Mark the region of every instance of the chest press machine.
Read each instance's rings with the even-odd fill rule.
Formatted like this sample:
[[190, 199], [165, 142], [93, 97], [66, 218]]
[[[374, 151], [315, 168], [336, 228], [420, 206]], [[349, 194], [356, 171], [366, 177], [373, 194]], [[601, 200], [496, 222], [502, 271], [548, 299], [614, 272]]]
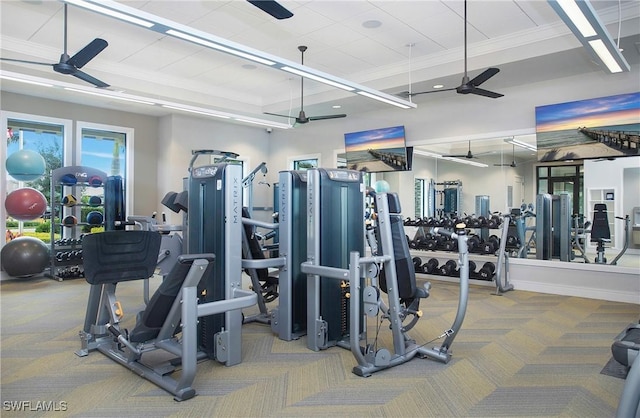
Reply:
[[[182, 255], [151, 298], [145, 309], [138, 314], [135, 326], [130, 333], [120, 325], [124, 310], [116, 297], [116, 288], [119, 282], [148, 279], [155, 271], [162, 236], [155, 231], [111, 231], [87, 235], [83, 241], [86, 280], [91, 285], [84, 326], [80, 333], [82, 348], [75, 353], [84, 357], [91, 351], [96, 350], [171, 393], [177, 401], [190, 399], [197, 394], [191, 383], [195, 380], [197, 361], [212, 358], [228, 366], [241, 362], [241, 310], [256, 304], [256, 293], [241, 289], [241, 259], [238, 238], [241, 232], [241, 200], [240, 179], [241, 167], [223, 163], [217, 165], [191, 168], [189, 184], [188, 255]], [[156, 364], [144, 354], [160, 350], [177, 357]], [[170, 374], [179, 369], [179, 377], [174, 378]]]
[[[445, 338], [441, 346], [428, 348], [426, 344], [418, 345], [407, 333], [417, 322], [422, 315], [418, 303], [429, 296], [430, 282], [420, 288], [416, 286], [415, 273], [404, 231], [397, 194], [380, 193], [375, 196], [377, 212], [377, 233], [379, 253], [368, 257], [361, 256], [363, 251], [349, 250], [348, 260], [338, 261], [329, 259], [329, 266], [326, 255], [349, 246], [340, 243], [347, 235], [327, 234], [329, 224], [346, 231], [345, 225], [360, 225], [360, 231], [347, 236], [357, 240], [364, 240], [364, 190], [360, 190], [359, 196], [348, 194], [349, 182], [361, 184], [361, 174], [357, 172], [342, 173], [319, 169], [309, 170], [308, 187], [308, 238], [307, 243], [308, 261], [301, 264], [301, 272], [308, 274], [307, 293], [307, 343], [309, 348], [316, 351], [335, 345], [351, 350], [358, 364], [352, 370], [354, 374], [365, 377], [377, 372], [406, 362], [417, 356], [447, 363], [451, 357], [450, 347], [462, 325], [467, 308], [469, 271], [468, 266], [467, 237], [464, 229], [452, 232], [436, 228], [433, 232], [449, 235], [458, 240], [460, 276], [460, 289], [458, 309], [452, 327], [433, 340]], [[392, 333], [393, 353], [388, 348], [378, 348], [377, 336], [371, 344], [367, 338], [367, 317], [380, 317], [380, 321], [387, 320]], [[381, 293], [387, 294], [386, 303]]]

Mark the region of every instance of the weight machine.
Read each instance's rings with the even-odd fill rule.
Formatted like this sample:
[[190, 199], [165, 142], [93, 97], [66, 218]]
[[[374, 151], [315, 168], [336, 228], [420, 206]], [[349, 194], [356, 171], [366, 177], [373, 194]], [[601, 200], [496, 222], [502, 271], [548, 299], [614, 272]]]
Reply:
[[[122, 281], [147, 279], [154, 273], [162, 236], [155, 231], [110, 231], [86, 236], [83, 242], [86, 280], [91, 285], [84, 326], [80, 332], [81, 348], [75, 354], [86, 357], [90, 351], [97, 350], [172, 394], [177, 401], [189, 399], [197, 394], [192, 386], [195, 377], [197, 362], [211, 357], [228, 366], [241, 362], [241, 310], [256, 304], [257, 294], [241, 289], [241, 262], [239, 237], [241, 233], [241, 166], [223, 163], [199, 167], [192, 167], [198, 155], [212, 153], [212, 151], [195, 151], [189, 167], [188, 194], [188, 255], [181, 256], [150, 300], [145, 309], [138, 314], [135, 326], [130, 333], [120, 325], [124, 310], [116, 297], [116, 285]], [[159, 363], [145, 354], [159, 349], [177, 357]], [[181, 373], [175, 378], [170, 375], [179, 368]]]
[[453, 217], [462, 215], [462, 181], [458, 180], [451, 181], [435, 182], [435, 180], [431, 179], [428, 186], [427, 193], [427, 217]]
[[[448, 235], [458, 240], [459, 246], [461, 277], [459, 305], [453, 325], [437, 338], [419, 346], [407, 333], [423, 314], [419, 309], [419, 301], [429, 296], [430, 283], [421, 288], [416, 286], [415, 273], [404, 231], [397, 194], [378, 193], [375, 197], [377, 216], [377, 235], [379, 252], [369, 257], [361, 257], [362, 252], [355, 249], [349, 249], [349, 238], [353, 239], [352, 246], [362, 249], [363, 231], [364, 194], [360, 172], [317, 170], [309, 170], [308, 185], [308, 261], [302, 264], [301, 271], [308, 274], [308, 341], [308, 348], [317, 351], [336, 345], [350, 350], [358, 363], [351, 371], [364, 378], [375, 372], [404, 363], [417, 356], [447, 363], [451, 357], [450, 347], [462, 324], [466, 311], [468, 295], [468, 255], [465, 229], [453, 232], [437, 228], [433, 232]], [[371, 344], [367, 339], [367, 317], [380, 318], [379, 330], [383, 321], [388, 319], [393, 341], [393, 354], [388, 348], [378, 348], [378, 334]], [[349, 225], [359, 230], [342, 234], [327, 234], [334, 224], [338, 230]], [[440, 347], [427, 348], [426, 345], [440, 338], [446, 338]], [[349, 250], [349, 258], [338, 259], [345, 249]], [[382, 296], [383, 292], [387, 294], [387, 303]]]

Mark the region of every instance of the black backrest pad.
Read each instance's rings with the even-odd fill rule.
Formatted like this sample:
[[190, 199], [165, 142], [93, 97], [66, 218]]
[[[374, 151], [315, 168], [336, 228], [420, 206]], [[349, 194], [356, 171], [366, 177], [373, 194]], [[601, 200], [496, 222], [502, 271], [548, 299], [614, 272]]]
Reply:
[[[403, 299], [415, 298], [416, 288], [415, 271], [404, 228], [404, 224], [401, 213], [399, 215], [400, 206], [397, 194], [389, 192], [388, 196], [390, 216], [390, 225], [392, 236], [392, 242], [396, 269], [396, 273], [399, 295]], [[387, 292], [386, 277], [383, 269], [380, 276], [380, 283], [383, 290]]]
[[90, 284], [116, 283], [123, 281], [147, 279], [154, 273], [160, 248], [161, 238], [159, 233], [151, 231], [136, 231], [116, 230], [86, 235], [82, 241], [85, 279]]
[[591, 242], [597, 242], [601, 239], [610, 239], [610, 231], [607, 212], [607, 208], [605, 204], [595, 204], [594, 207], [593, 220], [591, 228]]
[[[129, 338], [131, 342], [142, 342], [150, 340], [157, 336], [165, 321], [191, 267], [193, 260], [182, 262], [177, 262], [155, 292], [147, 305], [134, 329], [131, 332]], [[209, 263], [207, 270], [212, 269], [213, 263]], [[180, 257], [179, 260], [184, 261], [184, 257]], [[208, 271], [205, 271], [205, 278]]]

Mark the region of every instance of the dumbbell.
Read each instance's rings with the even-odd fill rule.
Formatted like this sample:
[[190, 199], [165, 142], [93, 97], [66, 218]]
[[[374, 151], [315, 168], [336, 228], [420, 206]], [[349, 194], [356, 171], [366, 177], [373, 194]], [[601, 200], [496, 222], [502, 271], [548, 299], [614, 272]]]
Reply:
[[423, 270], [423, 273], [430, 274], [437, 274], [438, 270], [439, 262], [436, 258], [431, 258], [425, 263], [421, 266]]
[[491, 235], [481, 246], [481, 253], [486, 254], [492, 254], [496, 252], [499, 248], [500, 246], [500, 242], [499, 238], [495, 235]]
[[491, 229], [493, 229], [498, 228], [498, 227], [501, 223], [501, 218], [497, 215], [493, 214], [488, 220], [487, 218], [487, 227]]
[[417, 273], [423, 273], [422, 260], [420, 257], [413, 257], [412, 259], [414, 267], [414, 271]]
[[520, 248], [521, 244], [519, 237], [512, 235], [507, 235], [506, 247], [512, 249], [516, 249]]
[[444, 250], [447, 251], [457, 251], [458, 246], [458, 242], [457, 239], [453, 239], [449, 237], [444, 242]]
[[470, 235], [467, 241], [467, 244], [469, 252], [475, 252], [479, 251], [482, 241], [480, 237], [476, 235]]
[[444, 240], [444, 237], [437, 235], [432, 237], [426, 241], [426, 249], [429, 250], [435, 251], [437, 249], [442, 247], [442, 244]]
[[447, 262], [438, 268], [440, 275], [447, 276], [456, 276], [456, 273], [458, 273], [457, 264], [458, 263], [454, 260], [448, 260]]
[[495, 270], [495, 264], [491, 262], [485, 262], [484, 264], [478, 272], [478, 277], [483, 280], [492, 280]]
[[469, 278], [475, 278], [476, 274], [475, 270], [476, 268], [476, 264], [474, 261], [470, 260], [468, 262]]

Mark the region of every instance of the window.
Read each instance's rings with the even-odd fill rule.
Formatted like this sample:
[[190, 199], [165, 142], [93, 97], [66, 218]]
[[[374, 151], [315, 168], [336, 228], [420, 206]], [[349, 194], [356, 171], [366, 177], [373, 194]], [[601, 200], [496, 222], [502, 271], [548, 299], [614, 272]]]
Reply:
[[0, 242], [4, 243], [13, 236], [23, 235], [36, 237], [46, 242], [50, 240], [50, 220], [52, 213], [50, 202], [50, 174], [51, 170], [58, 168], [70, 160], [71, 148], [68, 144], [68, 134], [71, 130], [71, 121], [9, 112], [2, 112], [2, 128], [7, 134], [5, 143], [0, 146], [0, 159], [4, 161], [13, 154], [23, 149], [37, 152], [45, 159], [45, 174], [39, 178], [28, 181], [20, 181], [10, 176], [6, 170], [2, 170], [2, 177], [0, 177], [0, 195], [4, 196], [13, 191], [25, 187], [33, 188], [41, 192], [45, 197], [48, 203], [46, 212], [42, 218], [26, 221], [19, 221], [4, 215], [0, 221], [0, 227], [6, 232]]
[[133, 148], [134, 130], [130, 128], [77, 122], [77, 138], [75, 165], [80, 165], [95, 168], [104, 172], [109, 176], [120, 175], [123, 179], [125, 191], [126, 213], [132, 215], [133, 205], [133, 176], [131, 152]]
[[316, 168], [320, 167], [320, 154], [311, 154], [309, 155], [304, 155], [292, 157], [288, 158], [288, 166], [293, 170], [307, 170], [312, 168]]
[[537, 188], [536, 193], [539, 194], [547, 193], [552, 194], [567, 193], [572, 196], [573, 210], [573, 214], [584, 214], [584, 202], [583, 187], [584, 169], [582, 164], [577, 165], [547, 166], [541, 166], [537, 167], [536, 174]]

